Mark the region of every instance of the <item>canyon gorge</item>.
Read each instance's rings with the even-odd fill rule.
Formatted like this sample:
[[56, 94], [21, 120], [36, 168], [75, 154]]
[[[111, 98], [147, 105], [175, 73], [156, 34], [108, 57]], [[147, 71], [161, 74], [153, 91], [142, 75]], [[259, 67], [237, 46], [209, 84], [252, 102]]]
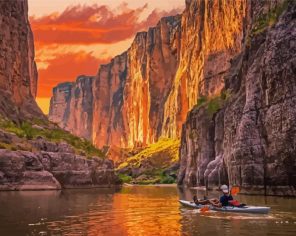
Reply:
[[[100, 65], [96, 75], [78, 75], [75, 82], [63, 82], [53, 89], [48, 118], [41, 112], [35, 102], [38, 78], [34, 55], [34, 44], [27, 13], [28, 7], [27, 0], [0, 3], [1, 47], [0, 63], [0, 190], [45, 188], [54, 189], [88, 186], [110, 186], [117, 182], [112, 161], [101, 157], [105, 155], [91, 145], [103, 150], [109, 149], [109, 157], [114, 160], [120, 159], [116, 155], [124, 150], [138, 149], [140, 158], [145, 155], [145, 147], [149, 146], [152, 153], [155, 144], [160, 143], [164, 147], [166, 142], [173, 142], [174, 161], [165, 160], [180, 186], [205, 186], [213, 190], [222, 184], [239, 185], [242, 193], [273, 195], [296, 196], [296, 49], [296, 3], [291, 0], [256, 1], [246, 0], [186, 0], [186, 7], [182, 14], [162, 18], [155, 27], [137, 33], [130, 47], [126, 51], [112, 59], [108, 64]], [[136, 172], [145, 167], [136, 160]], [[153, 161], [157, 164], [157, 156], [153, 155]], [[144, 165], [151, 165], [149, 158]], [[161, 158], [167, 158], [162, 150]]]
[[[296, 7], [294, 1], [211, 1], [187, 0], [184, 12], [180, 15], [162, 18], [157, 25], [146, 32], [139, 32], [128, 50], [115, 58], [108, 64], [100, 66], [98, 74], [93, 77], [91, 87], [92, 95], [81, 90], [80, 81], [72, 84], [72, 89], [64, 90], [64, 84], [59, 85], [54, 89], [49, 118], [69, 130], [75, 130], [75, 134], [89, 138], [97, 147], [110, 146], [129, 148], [141, 146], [157, 142], [161, 137], [181, 139], [178, 181], [179, 185], [194, 186], [205, 185], [209, 188], [214, 188], [222, 183], [240, 186], [243, 193], [254, 193], [272, 195], [286, 195], [295, 196], [296, 172], [296, 131], [295, 127], [296, 113], [296, 75], [295, 68], [296, 32], [295, 21]], [[73, 105], [73, 99], [86, 107], [79, 106], [82, 120], [77, 122], [77, 106]], [[92, 120], [92, 124], [85, 124], [85, 119]]]

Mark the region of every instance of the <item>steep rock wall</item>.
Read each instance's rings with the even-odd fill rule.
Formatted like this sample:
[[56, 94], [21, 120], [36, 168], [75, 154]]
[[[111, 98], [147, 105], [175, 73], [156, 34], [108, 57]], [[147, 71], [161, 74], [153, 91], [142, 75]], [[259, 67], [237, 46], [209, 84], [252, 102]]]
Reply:
[[92, 94], [93, 85], [93, 77], [89, 76], [82, 76], [84, 75], [78, 77], [75, 83], [68, 83], [68, 82], [60, 84], [53, 89], [53, 96], [51, 99], [50, 104], [49, 119], [53, 122], [59, 124], [60, 127], [74, 134], [87, 139], [91, 141], [92, 133], [93, 93]]
[[[191, 185], [208, 185], [208, 187], [214, 187], [224, 183], [241, 186], [241, 193], [255, 193], [271, 195], [296, 195], [295, 186], [296, 180], [295, 171], [296, 167], [295, 156], [296, 152], [295, 137], [296, 133], [295, 126], [296, 112], [295, 97], [296, 93], [295, 60], [295, 26], [296, 22], [295, 18], [296, 4], [291, 1], [286, 11], [275, 25], [263, 31], [246, 38], [246, 48], [240, 55], [232, 60], [232, 65], [225, 78], [227, 89], [233, 91], [230, 99], [212, 117], [207, 113], [208, 103], [194, 109], [189, 114], [183, 127], [182, 142], [180, 154], [180, 170], [178, 178], [179, 184]], [[254, 10], [268, 11], [275, 7], [279, 7], [282, 3], [274, 1], [262, 6], [254, 5]], [[256, 24], [253, 24], [251, 32], [256, 30]], [[253, 23], [258, 20], [254, 16]]]
[[113, 145], [123, 147], [131, 147], [139, 145], [144, 145], [155, 141], [161, 133], [161, 128], [164, 112], [164, 104], [171, 88], [174, 77], [178, 66], [180, 41], [180, 16], [162, 18], [156, 27], [150, 29], [146, 32], [138, 33], [134, 41], [128, 51], [119, 56], [115, 57], [110, 64], [102, 65], [95, 81], [94, 92], [94, 107], [93, 142], [100, 147], [104, 145]]
[[42, 113], [36, 104], [35, 99], [37, 88], [37, 78], [38, 76], [36, 66], [34, 59], [34, 44], [33, 37], [28, 18], [28, 5], [27, 0], [21, 0], [19, 1], [1, 1], [0, 4], [0, 57], [0, 112], [2, 116], [8, 117], [17, 120], [27, 117], [42, 117]]
[[230, 66], [230, 60], [242, 50], [242, 41], [244, 34], [244, 26], [247, 21], [247, 14], [250, 9], [247, 1], [238, 1], [234, 0], [226, 1], [186, 1], [186, 8], [182, 16], [182, 24], [180, 56], [180, 62], [174, 82], [164, 109], [165, 111], [162, 133], [164, 136], [175, 137], [180, 137], [182, 125], [184, 123], [187, 113], [197, 102], [198, 97], [203, 96], [211, 96], [220, 92], [224, 85], [224, 81], [223, 77]]
[[[242, 44], [249, 6], [247, 1], [203, 1], [195, 0], [186, 2], [186, 8], [182, 15], [162, 18], [156, 27], [151, 28], [146, 32], [138, 33], [130, 48], [121, 55], [117, 56], [108, 64], [101, 66], [95, 80], [93, 90], [93, 120], [92, 135], [93, 143], [99, 147], [106, 145], [122, 147], [129, 147], [140, 146], [155, 142], [162, 136], [174, 138], [179, 137], [182, 124], [185, 120], [187, 113], [197, 101], [198, 97], [203, 95], [210, 96], [219, 93], [224, 86], [223, 76], [230, 66], [230, 60], [242, 50]], [[62, 121], [64, 123], [63, 117], [59, 116]]]

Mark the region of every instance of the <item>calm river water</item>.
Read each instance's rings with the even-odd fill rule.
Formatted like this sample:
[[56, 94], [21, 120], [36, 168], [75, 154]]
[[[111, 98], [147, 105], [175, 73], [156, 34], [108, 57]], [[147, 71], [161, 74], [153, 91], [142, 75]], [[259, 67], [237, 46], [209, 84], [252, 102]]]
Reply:
[[[0, 192], [0, 236], [32, 235], [54, 236], [63, 235], [86, 235], [90, 236], [105, 235], [205, 235], [228, 235], [232, 236], [241, 235], [261, 236], [266, 235], [296, 235], [296, 199], [273, 197], [251, 196], [237, 196], [238, 200], [249, 204], [266, 205], [273, 207], [269, 215], [261, 215], [207, 212], [202, 214], [198, 211], [182, 207], [178, 204], [178, 199], [190, 199], [195, 192], [202, 198], [203, 193], [196, 190], [181, 190], [176, 187], [135, 186], [131, 187], [124, 187], [118, 191], [107, 189], [55, 191], [17, 192]], [[211, 193], [215, 197], [219, 193]]]

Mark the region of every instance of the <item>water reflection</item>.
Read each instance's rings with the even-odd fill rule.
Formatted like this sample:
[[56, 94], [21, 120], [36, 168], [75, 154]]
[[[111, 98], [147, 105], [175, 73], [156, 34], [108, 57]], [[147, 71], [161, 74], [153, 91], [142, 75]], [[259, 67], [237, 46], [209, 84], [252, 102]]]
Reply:
[[[177, 199], [192, 199], [193, 194], [203, 197], [203, 190], [178, 189], [174, 187], [162, 187], [141, 186], [137, 187], [125, 187], [118, 191], [110, 189], [28, 192], [0, 192], [0, 235], [86, 235], [90, 236], [101, 235], [218, 235], [263, 235], [295, 235], [296, 219], [296, 199], [254, 196], [237, 196], [238, 201], [258, 205], [268, 205], [272, 207], [272, 213], [268, 215], [238, 214], [210, 212], [201, 214], [196, 210], [181, 207]], [[220, 193], [210, 192], [208, 197], [217, 197]]]

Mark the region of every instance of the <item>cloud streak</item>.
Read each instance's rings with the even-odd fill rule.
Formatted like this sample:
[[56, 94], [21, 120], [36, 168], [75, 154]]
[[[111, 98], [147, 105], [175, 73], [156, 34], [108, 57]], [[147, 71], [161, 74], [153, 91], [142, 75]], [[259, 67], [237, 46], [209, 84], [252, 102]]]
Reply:
[[145, 19], [141, 19], [143, 13], [149, 6], [146, 4], [139, 8], [135, 9], [130, 9], [126, 4], [122, 4], [116, 12], [106, 6], [100, 6], [96, 5], [90, 6], [83, 6], [79, 5], [69, 7], [61, 13], [55, 13], [38, 18], [32, 16], [30, 20], [34, 33], [35, 40], [38, 45], [59, 44], [110, 44], [125, 40], [135, 35], [137, 31], [143, 30], [147, 30], [148, 27], [155, 25], [162, 16], [174, 15], [181, 11], [179, 9], [175, 9], [168, 11], [153, 10]]
[[88, 75], [95, 75], [97, 71], [100, 64], [106, 63], [110, 59], [99, 59], [95, 57], [90, 53], [87, 53], [83, 51], [78, 52], [62, 54], [58, 54], [53, 58], [48, 61], [49, 64], [47, 68], [41, 69], [38, 70], [40, 81], [39, 79], [39, 84], [38, 97], [52, 97], [52, 88], [59, 83], [67, 81], [75, 81], [76, 77], [83, 74]]

